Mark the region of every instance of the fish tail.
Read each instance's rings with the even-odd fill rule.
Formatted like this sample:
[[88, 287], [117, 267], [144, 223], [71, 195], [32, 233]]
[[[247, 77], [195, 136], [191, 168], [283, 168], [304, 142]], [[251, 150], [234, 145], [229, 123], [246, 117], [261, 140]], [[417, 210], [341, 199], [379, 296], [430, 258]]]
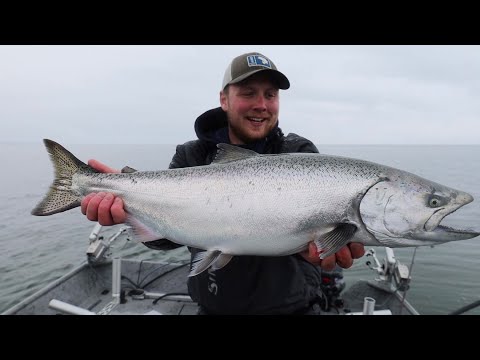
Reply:
[[72, 178], [75, 173], [98, 172], [81, 161], [59, 144], [51, 140], [43, 139], [44, 143], [49, 154], [54, 167], [55, 175], [54, 181], [50, 187], [48, 192], [42, 201], [32, 210], [31, 214], [38, 216], [46, 216], [66, 211], [81, 205], [81, 197], [72, 190]]

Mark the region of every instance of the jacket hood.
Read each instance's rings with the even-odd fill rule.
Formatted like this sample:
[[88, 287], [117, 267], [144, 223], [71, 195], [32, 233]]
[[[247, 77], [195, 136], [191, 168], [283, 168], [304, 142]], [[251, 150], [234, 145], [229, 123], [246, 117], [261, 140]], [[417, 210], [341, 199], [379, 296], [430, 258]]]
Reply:
[[194, 128], [198, 139], [208, 142], [216, 144], [218, 143], [218, 131], [222, 132], [222, 129], [226, 129], [227, 138], [228, 140], [228, 122], [226, 114], [220, 107], [206, 111], [196, 119]]

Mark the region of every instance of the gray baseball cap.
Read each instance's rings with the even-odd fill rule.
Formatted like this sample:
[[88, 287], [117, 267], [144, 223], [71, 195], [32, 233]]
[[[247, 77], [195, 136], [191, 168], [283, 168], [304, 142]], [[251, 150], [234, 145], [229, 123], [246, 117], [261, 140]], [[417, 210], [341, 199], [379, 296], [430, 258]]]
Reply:
[[222, 85], [222, 91], [228, 85], [238, 83], [256, 73], [263, 71], [268, 71], [278, 84], [279, 88], [285, 90], [290, 87], [290, 83], [287, 77], [279, 71], [271, 60], [265, 56], [257, 52], [251, 52], [235, 57], [229, 65], [226, 70]]

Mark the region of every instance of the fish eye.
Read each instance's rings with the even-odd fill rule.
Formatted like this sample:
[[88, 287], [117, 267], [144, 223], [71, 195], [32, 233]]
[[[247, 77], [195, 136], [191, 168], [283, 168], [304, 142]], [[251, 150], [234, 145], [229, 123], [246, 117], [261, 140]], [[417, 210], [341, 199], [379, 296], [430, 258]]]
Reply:
[[440, 206], [443, 205], [443, 202], [441, 198], [434, 196], [430, 198], [428, 203], [430, 207], [435, 208]]

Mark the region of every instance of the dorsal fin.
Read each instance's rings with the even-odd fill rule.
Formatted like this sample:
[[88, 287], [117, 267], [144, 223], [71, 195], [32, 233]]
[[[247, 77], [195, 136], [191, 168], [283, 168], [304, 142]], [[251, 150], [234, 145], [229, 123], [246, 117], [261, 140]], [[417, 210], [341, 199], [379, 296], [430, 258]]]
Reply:
[[211, 164], [221, 164], [246, 159], [255, 156], [259, 156], [259, 154], [252, 150], [246, 149], [228, 144], [223, 143], [219, 143], [217, 146], [218, 150], [215, 158]]

